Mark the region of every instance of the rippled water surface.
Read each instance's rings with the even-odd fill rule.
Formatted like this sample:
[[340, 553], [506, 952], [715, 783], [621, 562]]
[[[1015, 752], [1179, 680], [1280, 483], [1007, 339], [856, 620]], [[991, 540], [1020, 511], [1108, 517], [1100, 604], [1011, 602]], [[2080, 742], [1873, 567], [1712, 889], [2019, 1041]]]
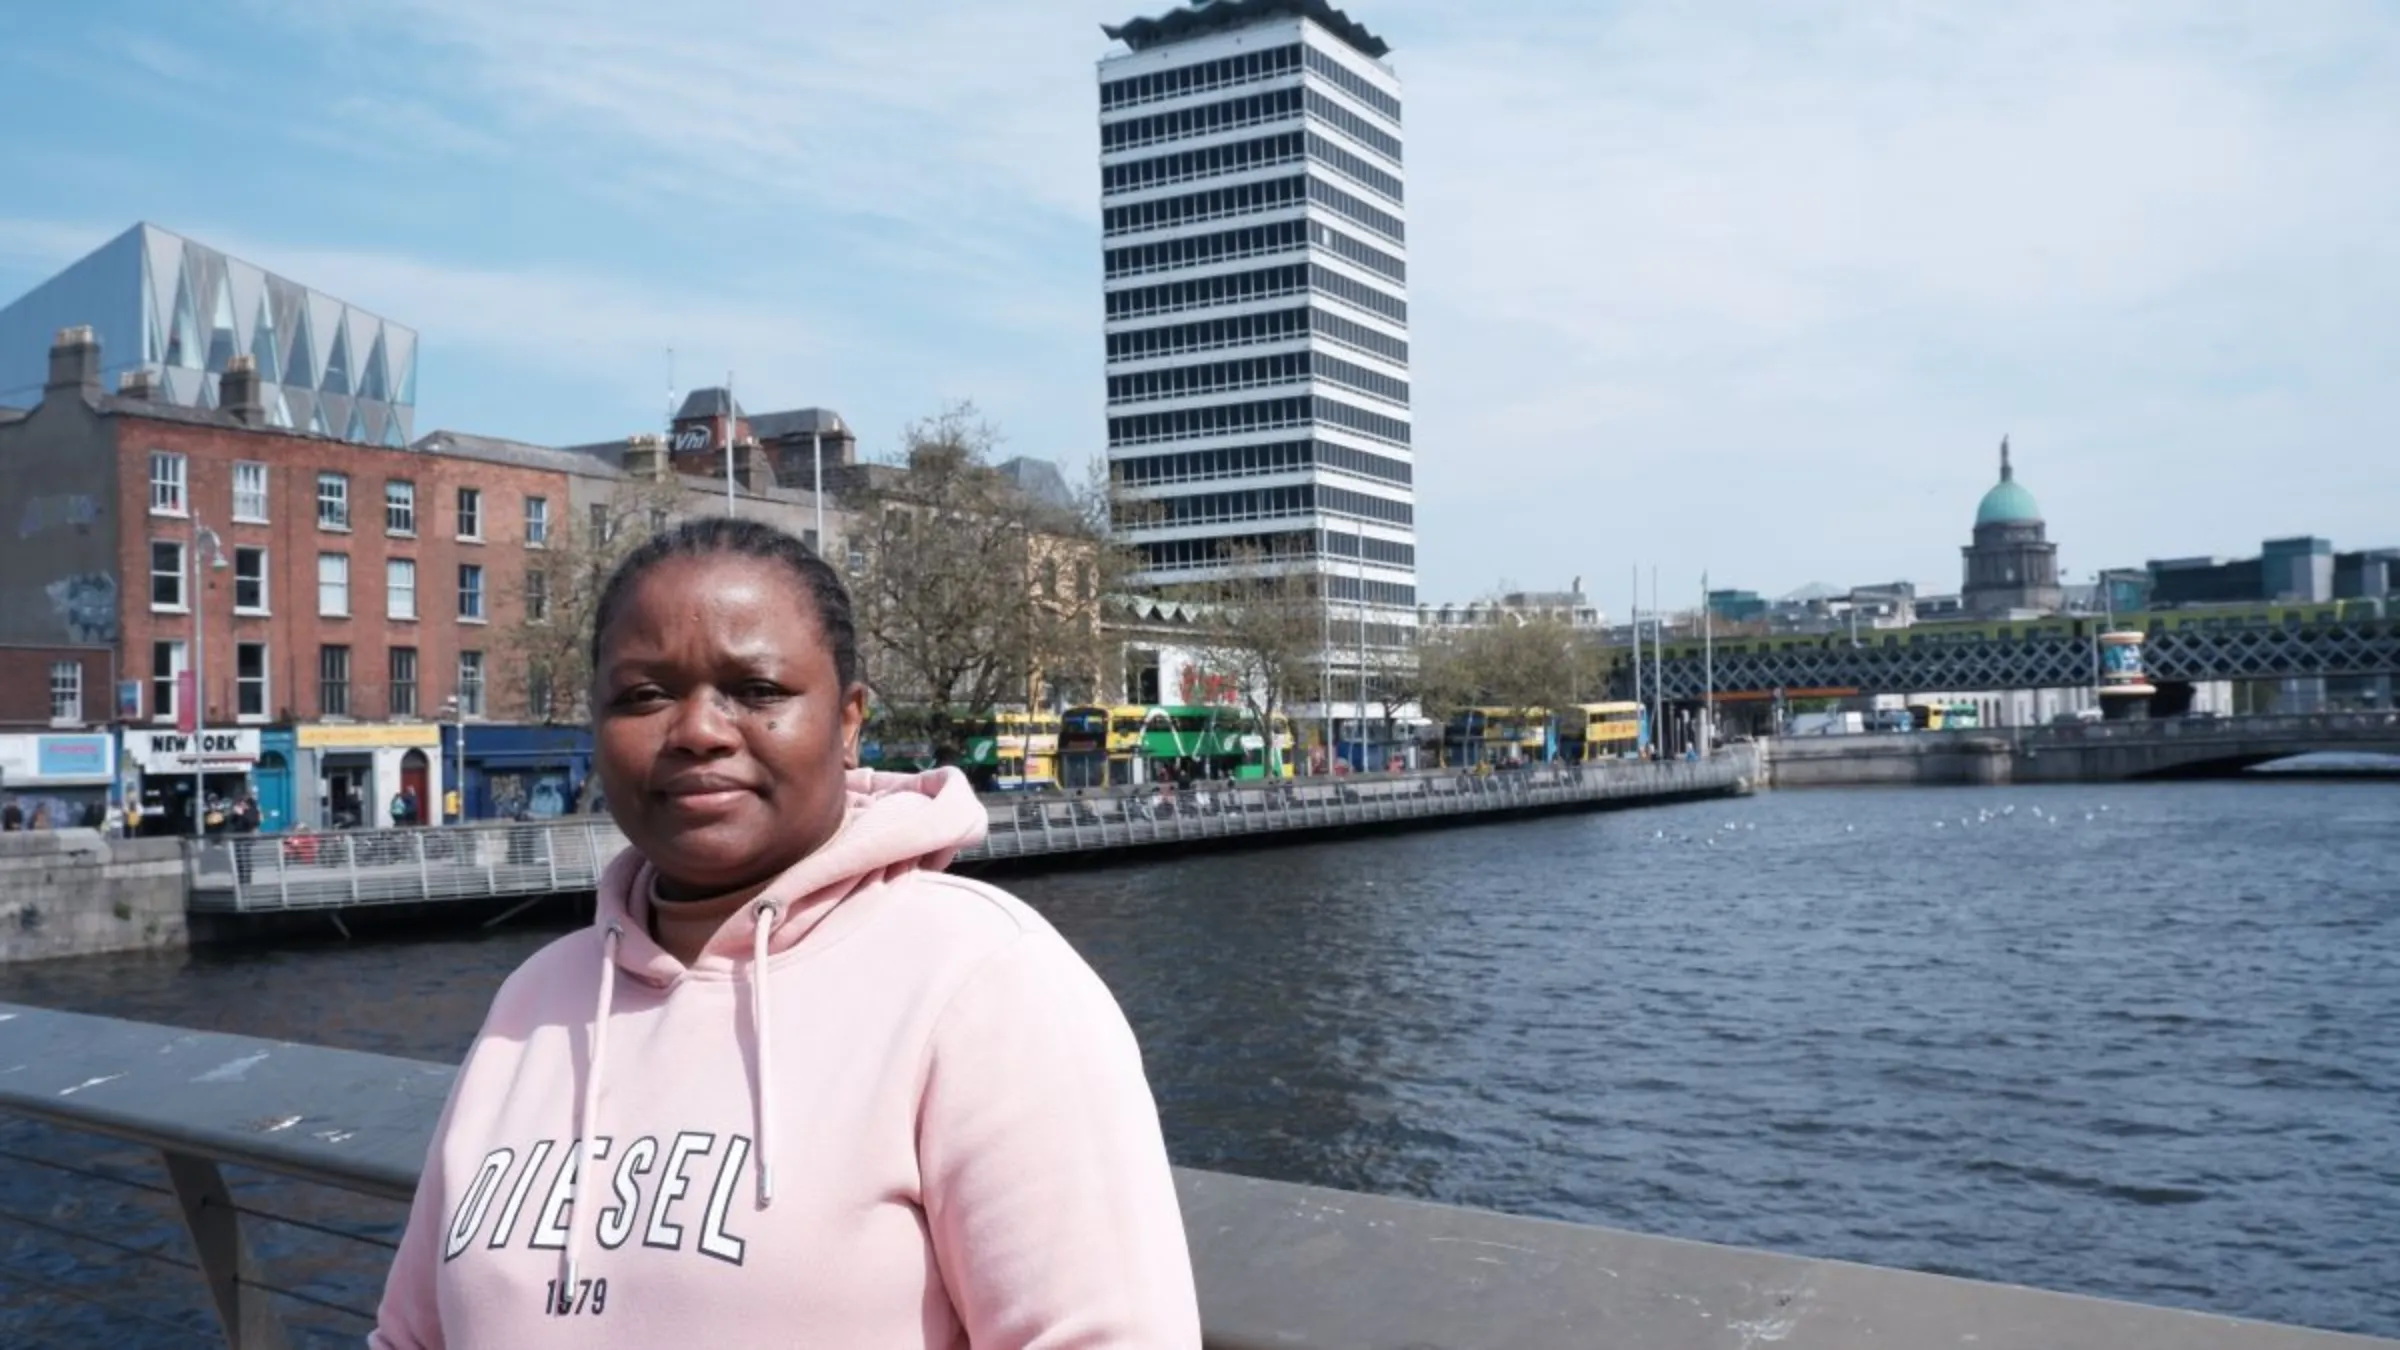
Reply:
[[[1142, 1037], [1176, 1159], [1186, 1164], [2400, 1337], [2400, 789], [2388, 784], [2221, 784], [1825, 793], [1447, 831], [1013, 880], [1108, 977]], [[502, 975], [556, 929], [166, 960], [95, 960], [0, 972], [0, 999], [428, 1057], [456, 1058]], [[111, 1263], [133, 1260], [0, 1219], [0, 1343], [172, 1344], [210, 1324], [178, 1294], [133, 1322]], [[0, 1210], [173, 1253], [181, 1241], [149, 1197], [0, 1159]], [[296, 1233], [270, 1255], [322, 1297], [371, 1305], [375, 1256]], [[0, 1149], [134, 1171], [140, 1154], [0, 1123]], [[280, 1185], [263, 1192], [287, 1211], [395, 1232], [387, 1209]], [[59, 1298], [68, 1285], [117, 1307]]]

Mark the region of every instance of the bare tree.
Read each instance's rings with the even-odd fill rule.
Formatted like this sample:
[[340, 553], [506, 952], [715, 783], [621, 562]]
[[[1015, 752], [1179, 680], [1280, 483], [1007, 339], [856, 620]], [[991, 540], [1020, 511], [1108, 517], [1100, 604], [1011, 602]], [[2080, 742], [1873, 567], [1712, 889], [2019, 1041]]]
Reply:
[[586, 514], [568, 513], [539, 553], [529, 553], [518, 596], [523, 622], [502, 637], [502, 668], [495, 673], [514, 694], [521, 694], [528, 720], [554, 725], [578, 725], [589, 721], [588, 694], [594, 675], [588, 655], [601, 594], [623, 558], [678, 514], [685, 493], [677, 480], [627, 476], [611, 480], [597, 510]]
[[1443, 723], [1471, 708], [1495, 709], [1517, 720], [1528, 720], [1539, 711], [1602, 698], [1606, 676], [1606, 651], [1591, 637], [1556, 619], [1503, 616], [1495, 623], [1444, 630], [1428, 637], [1420, 648], [1419, 686], [1424, 712]]
[[1279, 709], [1314, 686], [1325, 651], [1327, 608], [1314, 576], [1256, 550], [1238, 550], [1214, 577], [1175, 588], [1175, 598], [1191, 603], [1200, 616], [1193, 634], [1194, 653], [1202, 669], [1236, 689], [1273, 747], [1272, 725]]
[[855, 501], [854, 539], [863, 561], [853, 588], [870, 681], [894, 731], [930, 742], [936, 762], [955, 762], [964, 746], [965, 725], [988, 718], [996, 707], [1031, 702], [1045, 683], [1056, 691], [1096, 680], [1102, 643], [1098, 602], [1110, 553], [1089, 522], [1091, 507], [1038, 501], [992, 467], [991, 456], [1002, 435], [964, 401], [910, 426], [898, 462], [873, 467]]

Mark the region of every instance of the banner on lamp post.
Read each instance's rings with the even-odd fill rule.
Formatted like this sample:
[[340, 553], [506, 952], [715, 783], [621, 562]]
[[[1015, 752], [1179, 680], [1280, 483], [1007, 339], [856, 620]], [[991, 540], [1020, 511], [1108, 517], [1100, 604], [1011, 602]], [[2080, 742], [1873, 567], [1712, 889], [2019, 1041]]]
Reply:
[[178, 732], [188, 735], [196, 732], [198, 713], [196, 672], [188, 668], [176, 673], [176, 725]]

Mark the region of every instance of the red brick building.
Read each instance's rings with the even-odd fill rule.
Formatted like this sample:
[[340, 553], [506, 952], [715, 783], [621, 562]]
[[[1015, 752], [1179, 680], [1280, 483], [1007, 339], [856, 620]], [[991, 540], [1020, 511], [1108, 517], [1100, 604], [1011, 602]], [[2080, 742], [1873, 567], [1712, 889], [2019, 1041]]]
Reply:
[[[508, 677], [507, 633], [543, 606], [545, 543], [565, 536], [569, 475], [554, 469], [360, 445], [269, 426], [245, 356], [221, 374], [217, 409], [191, 409], [149, 399], [138, 382], [112, 394], [99, 388], [100, 354], [87, 329], [61, 333], [40, 405], [0, 416], [0, 474], [14, 519], [0, 535], [0, 680], [10, 690], [0, 718], [14, 718], [23, 686], [69, 658], [83, 667], [87, 721], [114, 720], [143, 732], [172, 732], [185, 708], [184, 671], [193, 670], [206, 728], [294, 728], [295, 817], [306, 821], [327, 797], [364, 820], [389, 820], [388, 802], [405, 784], [426, 804], [440, 799], [440, 767], [427, 724], [456, 696], [474, 718], [520, 714], [523, 681]], [[252, 736], [208, 764], [210, 791], [226, 791], [255, 770], [264, 752]], [[154, 736], [128, 735], [129, 757], [168, 743]]]

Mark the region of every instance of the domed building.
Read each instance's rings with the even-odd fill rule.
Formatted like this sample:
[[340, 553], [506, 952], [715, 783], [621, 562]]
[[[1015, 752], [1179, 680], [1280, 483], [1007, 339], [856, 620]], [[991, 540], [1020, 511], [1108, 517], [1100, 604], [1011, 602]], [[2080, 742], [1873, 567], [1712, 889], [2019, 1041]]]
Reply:
[[1983, 495], [1977, 510], [1971, 544], [1964, 548], [1964, 578], [1961, 593], [1962, 608], [1971, 616], [1998, 618], [2017, 614], [2058, 612], [2064, 602], [2057, 572], [2056, 545], [2047, 540], [2045, 524], [2033, 495], [2015, 480], [2006, 438], [2001, 443], [1999, 481]]

